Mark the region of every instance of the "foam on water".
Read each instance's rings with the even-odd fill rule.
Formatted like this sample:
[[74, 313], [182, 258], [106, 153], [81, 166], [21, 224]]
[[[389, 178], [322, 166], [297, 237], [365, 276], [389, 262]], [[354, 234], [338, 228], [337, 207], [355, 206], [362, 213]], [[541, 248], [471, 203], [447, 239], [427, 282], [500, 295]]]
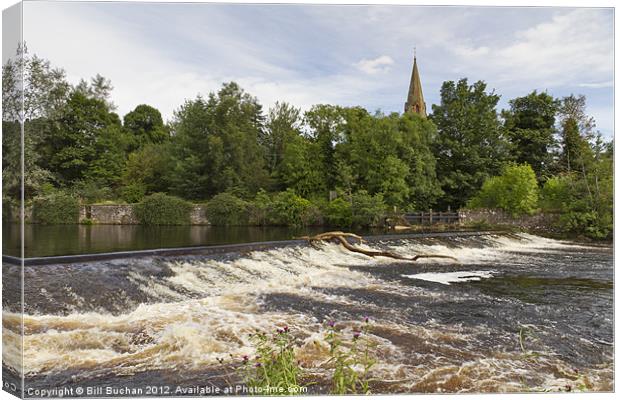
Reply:
[[[19, 313], [3, 312], [4, 363], [10, 368], [30, 376], [51, 375], [68, 371], [84, 377], [113, 372], [119, 376], [160, 369], [202, 369], [218, 364], [218, 358], [238, 358], [253, 351], [249, 335], [257, 330], [272, 331], [278, 326], [288, 325], [302, 343], [297, 353], [307, 369], [319, 371], [327, 357], [323, 322], [314, 316], [294, 311], [268, 311], [261, 302], [264, 295], [291, 294], [312, 301], [331, 305], [334, 310], [351, 305], [386, 317], [375, 322], [372, 339], [377, 346], [375, 351], [379, 362], [373, 369], [373, 376], [386, 382], [397, 382], [399, 389], [418, 391], [519, 390], [519, 370], [532, 370], [531, 362], [518, 355], [485, 353], [478, 341], [479, 334], [487, 334], [485, 326], [465, 329], [461, 326], [429, 322], [422, 326], [389, 319], [396, 311], [333, 293], [336, 288], [373, 290], [379, 293], [398, 293], [402, 296], [426, 296], [430, 298], [449, 295], [382, 279], [368, 271], [396, 264], [394, 259], [352, 253], [335, 244], [326, 244], [318, 248], [303, 246], [253, 252], [228, 259], [201, 257], [172, 260], [165, 262], [172, 274], [161, 276], [132, 271], [127, 278], [153, 302], [140, 304], [118, 315], [103, 312], [82, 312], [78, 309], [66, 314], [24, 315], [24, 363], [21, 367], [19, 327], [21, 321]], [[550, 252], [570, 248], [572, 244], [522, 234], [509, 237], [490, 235], [485, 237], [482, 245], [472, 248], [466, 238], [455, 240], [456, 244], [427, 243], [411, 240], [385, 241], [379, 245], [403, 255], [430, 253], [450, 255], [458, 259], [457, 269], [467, 265], [496, 265], [509, 252]], [[490, 278], [499, 272], [492, 270], [459, 271], [402, 274], [407, 278], [437, 282], [446, 285]], [[425, 265], [454, 265], [453, 261], [442, 259], [427, 259]], [[342, 320], [344, 332], [350, 332], [359, 322]]]

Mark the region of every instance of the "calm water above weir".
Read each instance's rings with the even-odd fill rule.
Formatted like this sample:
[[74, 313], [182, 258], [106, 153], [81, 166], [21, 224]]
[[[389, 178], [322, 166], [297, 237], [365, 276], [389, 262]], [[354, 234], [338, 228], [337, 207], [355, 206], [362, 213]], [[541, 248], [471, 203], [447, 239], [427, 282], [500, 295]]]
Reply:
[[[291, 239], [295, 237], [323, 232], [326, 228], [316, 227], [297, 229], [285, 227], [224, 227], [202, 226], [161, 226], [121, 225], [50, 225], [28, 224], [25, 227], [25, 257], [35, 257], [61, 255], [83, 254], [150, 249], [243, 243]], [[3, 224], [3, 254], [15, 256], [20, 255], [20, 232], [18, 224]], [[360, 234], [379, 233], [384, 231], [359, 231]]]
[[[4, 285], [4, 377], [9, 383], [17, 370], [23, 370], [31, 396], [37, 397], [36, 390], [53, 387], [105, 387], [142, 389], [154, 386], [167, 388], [169, 394], [205, 385], [223, 386], [227, 381], [240, 382], [218, 358], [238, 360], [254, 352], [249, 335], [257, 329], [273, 332], [276, 327], [289, 326], [298, 341], [297, 356], [314, 385], [309, 392], [328, 392], [330, 373], [324, 366], [329, 357], [324, 320], [337, 320], [337, 327], [350, 336], [365, 315], [373, 321], [370, 338], [376, 345], [372, 353], [378, 362], [371, 370], [373, 393], [424, 392], [485, 392], [569, 390], [613, 391], [613, 248], [557, 241], [522, 234], [384, 240], [371, 246], [402, 254], [437, 253], [455, 256], [460, 262], [430, 259], [415, 263], [351, 253], [334, 243], [314, 247], [303, 245], [237, 254], [149, 257], [70, 264], [25, 266], [24, 366], [19, 355], [21, 315], [14, 306], [20, 297], [17, 288]], [[19, 267], [4, 265], [6, 283], [20, 280]]]

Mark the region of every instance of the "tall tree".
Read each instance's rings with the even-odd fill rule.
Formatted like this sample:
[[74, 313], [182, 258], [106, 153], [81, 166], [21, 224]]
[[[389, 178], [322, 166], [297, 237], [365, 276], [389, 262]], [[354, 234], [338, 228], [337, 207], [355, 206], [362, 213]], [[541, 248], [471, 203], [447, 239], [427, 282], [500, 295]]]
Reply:
[[94, 180], [99, 181], [101, 185], [113, 185], [118, 183], [123, 165], [127, 140], [122, 131], [119, 117], [114, 113], [110, 112], [104, 101], [93, 97], [88, 97], [81, 92], [76, 90], [71, 95], [62, 113], [56, 124], [50, 140], [50, 152], [47, 156], [49, 169], [53, 171], [60, 183], [70, 185], [82, 180]]
[[501, 111], [508, 138], [512, 145], [511, 153], [519, 164], [526, 163], [530, 165], [540, 180], [549, 176], [553, 161], [552, 151], [556, 145], [555, 136], [555, 119], [558, 108], [560, 102], [546, 93], [538, 93], [534, 91], [526, 96], [513, 99], [509, 101], [510, 109]]
[[364, 190], [373, 195], [380, 194], [387, 204], [404, 209], [425, 209], [430, 206], [440, 192], [435, 173], [435, 160], [432, 153], [431, 146], [436, 134], [434, 124], [428, 120], [408, 112], [402, 116], [395, 113], [387, 116], [377, 112], [373, 117], [366, 110], [359, 108], [343, 108], [345, 121], [342, 134], [335, 146], [336, 188], [349, 195], [357, 191]]
[[434, 153], [437, 159], [437, 175], [445, 195], [438, 202], [439, 207], [444, 208], [448, 206], [455, 208], [462, 206], [479, 190], [486, 178], [500, 174], [502, 166], [508, 157], [508, 144], [496, 111], [496, 107], [500, 97], [493, 92], [487, 92], [486, 85], [482, 80], [469, 86], [467, 79], [462, 79], [457, 82], [449, 81], [443, 83], [441, 90], [441, 101], [439, 105], [433, 105], [433, 111], [430, 118], [437, 126], [438, 138], [434, 145]]
[[345, 119], [345, 112], [342, 107], [324, 104], [315, 105], [304, 114], [304, 122], [306, 134], [318, 147], [318, 152], [314, 161], [315, 165], [320, 174], [324, 176], [327, 190], [332, 190], [335, 186], [335, 176], [336, 174], [334, 157], [335, 145], [343, 139]]
[[169, 132], [165, 126], [160, 112], [155, 108], [145, 104], [137, 106], [135, 109], [125, 115], [123, 119], [123, 126], [129, 131], [131, 139], [130, 151], [138, 149], [148, 144], [154, 144], [161, 143], [169, 138]]
[[3, 187], [5, 195], [15, 198], [20, 197], [21, 185], [21, 128], [19, 124], [24, 123], [24, 188], [26, 198], [34, 196], [43, 184], [52, 180], [52, 174], [41, 166], [43, 160], [41, 148], [47, 145], [53, 122], [66, 102], [71, 88], [66, 79], [64, 70], [52, 67], [50, 62], [28, 53], [25, 44], [18, 47], [17, 53], [4, 64], [2, 73], [3, 127]]
[[104, 102], [109, 111], [113, 111], [117, 109], [111, 98], [111, 93], [113, 89], [113, 86], [110, 80], [98, 74], [95, 77], [91, 78], [90, 83], [83, 79], [76, 85], [75, 90], [87, 97], [93, 98]]
[[261, 138], [261, 144], [265, 147], [267, 166], [271, 174], [277, 171], [283, 159], [287, 144], [292, 141], [295, 137], [300, 135], [300, 124], [301, 126], [300, 110], [286, 103], [277, 102], [269, 111], [266, 125]]
[[571, 95], [563, 98], [559, 109], [560, 129], [560, 140], [561, 150], [559, 158], [559, 170], [566, 172], [580, 171], [587, 168], [588, 160], [592, 158], [592, 153], [589, 142], [590, 140], [594, 139], [594, 133], [595, 123], [594, 119], [586, 114], [586, 98], [582, 95], [577, 96]]
[[207, 100], [199, 97], [195, 100], [186, 102], [175, 114], [175, 119], [172, 125], [175, 136], [173, 154], [175, 168], [172, 179], [175, 193], [194, 199], [203, 199], [225, 191], [233, 191], [243, 196], [250, 196], [261, 188], [271, 185], [265, 165], [264, 153], [259, 141], [264, 128], [265, 118], [257, 99], [244, 92], [235, 82], [226, 83], [217, 93], [211, 93]]

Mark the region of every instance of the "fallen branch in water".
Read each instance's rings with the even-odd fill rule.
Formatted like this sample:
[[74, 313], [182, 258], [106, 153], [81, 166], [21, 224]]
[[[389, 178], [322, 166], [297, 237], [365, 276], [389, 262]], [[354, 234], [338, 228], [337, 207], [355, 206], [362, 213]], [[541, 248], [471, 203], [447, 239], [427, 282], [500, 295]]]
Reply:
[[330, 241], [334, 240], [340, 243], [343, 247], [352, 252], [359, 253], [372, 257], [380, 256], [407, 261], [416, 261], [422, 258], [443, 258], [458, 261], [457, 259], [451, 256], [432, 254], [420, 254], [412, 257], [408, 257], [387, 251], [373, 250], [362, 249], [362, 248], [352, 245], [346, 238], [355, 238], [360, 244], [364, 242], [363, 238], [357, 235], [338, 231], [327, 232], [312, 236], [303, 236], [298, 239], [308, 240], [312, 244], [321, 241]]

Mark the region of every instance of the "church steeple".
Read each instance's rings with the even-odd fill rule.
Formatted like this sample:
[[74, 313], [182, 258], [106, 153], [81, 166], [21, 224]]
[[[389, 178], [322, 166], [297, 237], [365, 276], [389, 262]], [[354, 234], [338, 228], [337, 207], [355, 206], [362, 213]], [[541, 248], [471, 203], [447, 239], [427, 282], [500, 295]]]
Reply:
[[404, 111], [407, 112], [412, 112], [421, 115], [422, 117], [426, 117], [426, 107], [423, 96], [421, 83], [417, 65], [416, 55], [414, 49], [414, 61], [410, 84], [406, 104], [405, 102]]

